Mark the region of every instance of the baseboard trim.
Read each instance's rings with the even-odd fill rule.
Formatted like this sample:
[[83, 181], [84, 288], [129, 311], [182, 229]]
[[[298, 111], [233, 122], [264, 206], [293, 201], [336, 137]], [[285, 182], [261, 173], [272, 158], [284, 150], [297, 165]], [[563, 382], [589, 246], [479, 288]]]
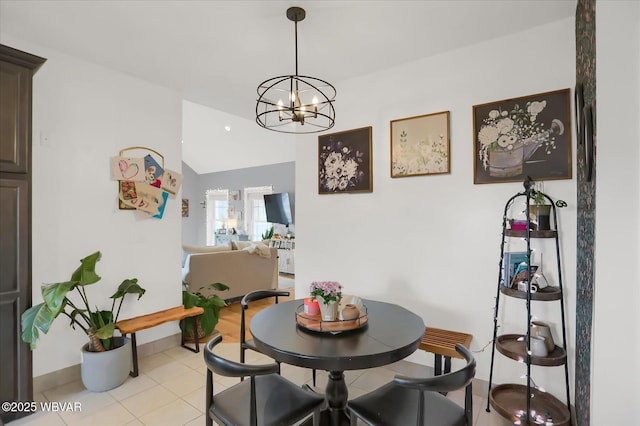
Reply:
[[476, 378], [475, 377], [472, 381], [472, 389], [473, 389], [472, 393], [475, 395], [480, 396], [486, 398], [488, 398], [488, 382], [489, 381]]
[[[34, 393], [41, 393], [54, 388], [76, 381], [81, 380], [81, 376], [80, 363], [72, 366], [41, 375], [33, 378], [33, 385]], [[157, 340], [140, 345], [138, 345], [138, 357], [141, 358], [155, 354], [180, 345], [182, 336], [178, 333]]]

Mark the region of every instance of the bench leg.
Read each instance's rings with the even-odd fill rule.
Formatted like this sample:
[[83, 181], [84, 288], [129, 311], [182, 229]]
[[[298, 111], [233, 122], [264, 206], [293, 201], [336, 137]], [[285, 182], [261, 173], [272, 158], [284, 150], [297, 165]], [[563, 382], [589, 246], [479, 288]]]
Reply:
[[139, 373], [138, 364], [137, 348], [136, 337], [136, 333], [131, 333], [132, 351], [133, 371], [130, 372], [130, 376], [133, 377], [137, 377]]
[[438, 376], [442, 374], [442, 356], [436, 353], [434, 353], [434, 376]]
[[[435, 353], [434, 371], [434, 375], [437, 376], [444, 374], [450, 373], [451, 369], [451, 357], [442, 355]], [[439, 392], [446, 397], [447, 392]], [[444, 357], [444, 367], [442, 363]]]
[[[434, 354], [435, 359], [434, 366], [434, 375], [438, 376], [439, 375], [446, 374], [451, 372], [451, 357], [437, 354]], [[444, 367], [442, 362], [444, 357]]]
[[186, 331], [182, 330], [181, 335], [181, 346], [195, 353], [199, 353], [200, 350], [199, 339], [197, 336], [197, 317], [191, 317], [192, 325], [194, 331], [195, 341], [195, 348], [186, 345], [185, 340], [185, 332]]

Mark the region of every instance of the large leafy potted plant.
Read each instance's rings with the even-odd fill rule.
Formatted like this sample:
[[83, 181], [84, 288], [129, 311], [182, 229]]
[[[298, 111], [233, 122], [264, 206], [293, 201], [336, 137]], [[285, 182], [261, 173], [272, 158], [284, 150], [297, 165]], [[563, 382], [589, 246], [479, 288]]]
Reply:
[[203, 307], [204, 313], [196, 317], [197, 330], [193, 330], [193, 321], [188, 321], [182, 320], [180, 325], [187, 338], [200, 338], [208, 336], [214, 331], [219, 319], [219, 314], [222, 307], [226, 306], [225, 302], [221, 297], [216, 294], [204, 295], [203, 291], [209, 290], [224, 291], [229, 290], [228, 286], [222, 283], [214, 283], [204, 286], [193, 292], [189, 290], [188, 282], [183, 281], [182, 299], [184, 308], [190, 308], [196, 306]]
[[[102, 391], [116, 387], [123, 383], [129, 372], [131, 355], [129, 340], [115, 335], [115, 326], [126, 294], [137, 294], [139, 299], [146, 292], [137, 282], [137, 278], [125, 279], [110, 298], [112, 300], [110, 309], [101, 309], [90, 303], [87, 294], [87, 287], [96, 283], [102, 278], [95, 273], [96, 262], [100, 260], [102, 254], [98, 251], [82, 259], [81, 264], [72, 274], [69, 281], [42, 285], [43, 302], [28, 309], [22, 315], [22, 340], [30, 344], [32, 350], [35, 349], [40, 332], [47, 333], [55, 319], [62, 315], [68, 318], [73, 329], [79, 328], [88, 336], [89, 342], [82, 347], [83, 354], [81, 366], [83, 383], [89, 390]], [[117, 301], [119, 302], [114, 316], [114, 311]], [[100, 367], [103, 360], [104, 366]]]

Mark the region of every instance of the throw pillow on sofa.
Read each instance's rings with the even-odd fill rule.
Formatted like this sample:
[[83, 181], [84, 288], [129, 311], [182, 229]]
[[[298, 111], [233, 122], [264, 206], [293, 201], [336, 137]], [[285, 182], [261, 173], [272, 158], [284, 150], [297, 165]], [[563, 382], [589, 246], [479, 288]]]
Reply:
[[252, 254], [256, 254], [264, 258], [270, 258], [271, 256], [271, 251], [269, 247], [259, 242], [250, 245], [242, 250], [247, 251]]

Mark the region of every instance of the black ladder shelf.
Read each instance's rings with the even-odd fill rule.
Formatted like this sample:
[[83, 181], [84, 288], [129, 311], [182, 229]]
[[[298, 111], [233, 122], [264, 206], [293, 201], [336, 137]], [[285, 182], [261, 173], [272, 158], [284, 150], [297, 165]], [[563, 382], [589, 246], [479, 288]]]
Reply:
[[[527, 179], [524, 183], [525, 191], [516, 194], [507, 201], [504, 208], [496, 300], [494, 312], [494, 324], [489, 382], [489, 394], [486, 411], [490, 413], [490, 407], [494, 408], [501, 416], [515, 423], [525, 425], [544, 425], [550, 422], [555, 426], [571, 425], [571, 416], [566, 331], [559, 237], [556, 229], [542, 230], [535, 229], [535, 224], [531, 221], [530, 202], [533, 188], [531, 179]], [[517, 290], [503, 283], [505, 243], [511, 237], [524, 239], [526, 243], [526, 264], [531, 266], [531, 239], [547, 238], [555, 240], [555, 254], [557, 266], [558, 286], [550, 286], [535, 292]], [[562, 346], [557, 345], [545, 356], [536, 356], [531, 354], [531, 329], [532, 315], [531, 311], [532, 301], [559, 301], [562, 325]], [[526, 300], [527, 322], [526, 335], [510, 334], [498, 335], [498, 313], [501, 293], [508, 297]], [[544, 366], [564, 366], [566, 405], [549, 393], [539, 389], [531, 380], [531, 365]], [[508, 383], [492, 386], [496, 350], [508, 358], [526, 364], [526, 385]], [[508, 225], [508, 213], [514, 202], [519, 199], [525, 199], [526, 228], [522, 230], [510, 229]], [[551, 215], [554, 225], [557, 229], [556, 206], [551, 198], [544, 193], [538, 192], [545, 200], [551, 203]], [[526, 267], [527, 283], [531, 283], [531, 269]]]

